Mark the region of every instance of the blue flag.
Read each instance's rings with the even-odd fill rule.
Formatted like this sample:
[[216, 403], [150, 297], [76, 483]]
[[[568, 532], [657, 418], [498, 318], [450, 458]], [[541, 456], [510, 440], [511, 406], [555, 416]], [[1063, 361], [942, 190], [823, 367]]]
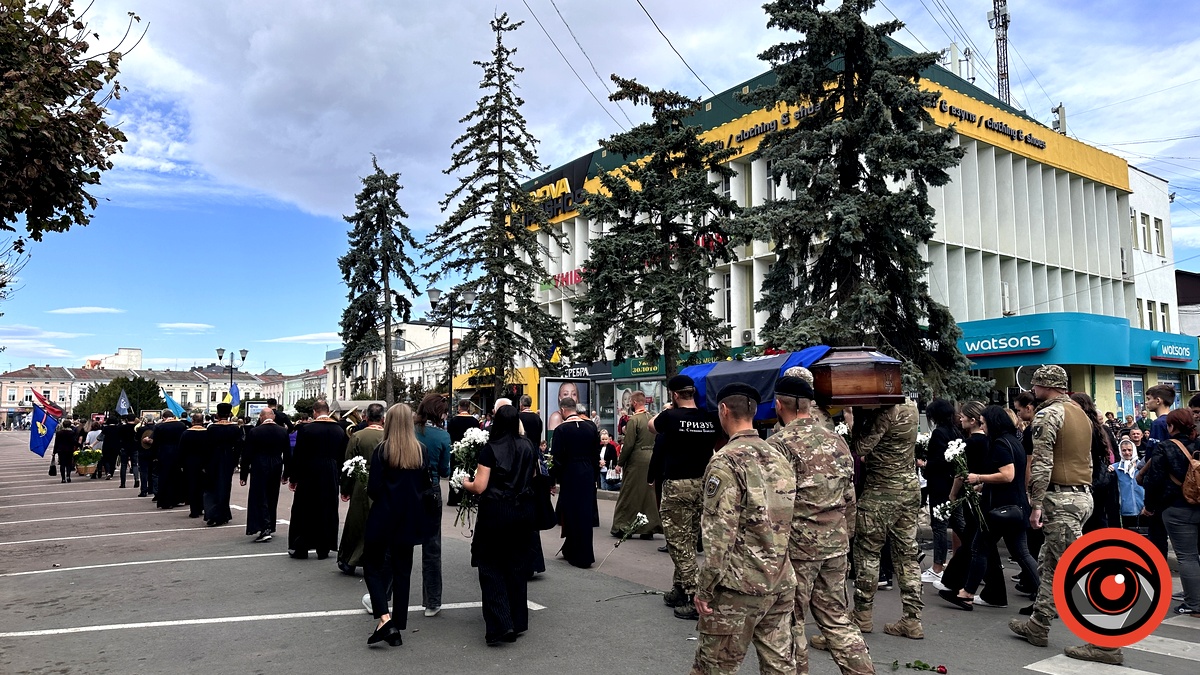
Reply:
[[32, 418], [30, 441], [30, 450], [43, 457], [51, 442], [58, 425], [58, 421], [48, 414], [41, 407], [35, 406]]
[[125, 416], [131, 414], [131, 406], [125, 390], [122, 387], [116, 407], [116, 411], [118, 415]]
[[231, 404], [232, 409], [232, 414], [236, 416], [238, 413], [240, 405], [240, 391], [235, 382], [231, 386], [230, 392], [224, 397], [223, 402]]
[[182, 419], [186, 416], [184, 408], [170, 396], [164, 393], [164, 397], [168, 408], [178, 417]]

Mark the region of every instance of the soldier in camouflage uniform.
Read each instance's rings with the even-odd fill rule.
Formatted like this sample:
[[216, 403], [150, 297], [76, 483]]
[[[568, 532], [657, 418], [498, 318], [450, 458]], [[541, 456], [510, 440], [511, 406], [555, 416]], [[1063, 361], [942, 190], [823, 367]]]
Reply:
[[[1036, 371], [1032, 380], [1033, 394], [1039, 402], [1031, 427], [1033, 450], [1028, 495], [1031, 509], [1030, 527], [1043, 529], [1045, 536], [1039, 559], [1040, 585], [1030, 620], [1011, 620], [1008, 628], [1035, 646], [1047, 646], [1049, 629], [1055, 614], [1053, 583], [1057, 563], [1065, 551], [1082, 533], [1083, 524], [1094, 510], [1090, 489], [1092, 425], [1086, 413], [1067, 396], [1068, 378], [1066, 371], [1058, 365], [1045, 365]], [[1115, 664], [1123, 662], [1122, 650], [1089, 645], [1066, 648], [1065, 653], [1072, 658]]]
[[777, 381], [775, 391], [776, 412], [784, 428], [767, 441], [791, 459], [796, 476], [797, 492], [792, 524], [789, 552], [797, 580], [793, 626], [798, 675], [807, 675], [809, 671], [804, 611], [809, 607], [842, 674], [862, 675], [875, 673], [867, 646], [858, 627], [850, 621], [846, 589], [847, 559], [855, 518], [854, 460], [843, 438], [817, 422], [810, 414], [815, 396], [812, 387], [802, 378], [784, 376]]
[[856, 571], [854, 621], [865, 634], [873, 631], [873, 600], [878, 586], [880, 554], [890, 535], [892, 558], [900, 584], [903, 612], [901, 621], [883, 626], [886, 633], [916, 639], [923, 639], [920, 569], [917, 559], [917, 521], [920, 510], [920, 490], [915, 469], [915, 451], [919, 412], [914, 402], [906, 398], [905, 403], [887, 406], [876, 411], [855, 410], [854, 448], [863, 463], [864, 488], [858, 502], [854, 544]]
[[702, 523], [706, 556], [700, 571], [694, 602], [700, 616], [697, 628], [700, 638], [691, 674], [700, 675], [737, 673], [752, 641], [756, 649], [761, 672], [794, 675], [796, 666], [791, 627], [796, 577], [787, 556], [795, 495], [795, 477], [788, 458], [759, 438], [752, 424], [759, 396], [754, 388], [737, 382], [722, 388], [717, 397], [720, 423], [731, 439], [711, 458], [704, 476], [704, 501]]

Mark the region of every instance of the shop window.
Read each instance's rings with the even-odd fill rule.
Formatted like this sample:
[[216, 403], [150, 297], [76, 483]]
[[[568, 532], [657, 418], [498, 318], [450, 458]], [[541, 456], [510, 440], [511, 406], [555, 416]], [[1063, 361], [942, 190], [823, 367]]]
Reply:
[[1116, 412], [1123, 419], [1130, 416], [1135, 416], [1141, 409], [1144, 402], [1144, 380], [1140, 374], [1126, 374], [1118, 373], [1115, 377]]
[[1156, 331], [1157, 329], [1156, 302], [1154, 301], [1147, 301], [1147, 328], [1152, 331]]
[[1182, 392], [1181, 379], [1178, 371], [1159, 371], [1158, 378], [1158, 384], [1172, 387], [1176, 391], [1176, 396], [1171, 408], [1172, 410], [1177, 409], [1183, 406], [1185, 402]]
[[1136, 302], [1136, 306], [1138, 315], [1138, 327], [1141, 329], [1145, 329], [1145, 317], [1143, 304], [1143, 300], [1139, 298]]
[[1166, 253], [1165, 249], [1164, 232], [1164, 227], [1163, 220], [1159, 218], [1154, 218], [1154, 229], [1156, 246], [1158, 255], [1165, 257]]
[[1169, 305], [1166, 303], [1160, 303], [1159, 308], [1160, 315], [1159, 316], [1159, 323], [1163, 332], [1171, 332], [1169, 310]]
[[1140, 214], [1141, 224], [1141, 233], [1143, 248], [1145, 252], [1151, 252], [1150, 218], [1148, 214], [1144, 213]]

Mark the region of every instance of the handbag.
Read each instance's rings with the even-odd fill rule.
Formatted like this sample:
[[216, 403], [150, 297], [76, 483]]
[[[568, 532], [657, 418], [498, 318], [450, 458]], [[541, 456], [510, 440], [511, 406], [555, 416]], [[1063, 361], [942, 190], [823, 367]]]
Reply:
[[548, 477], [538, 474], [532, 480], [534, 497], [535, 519], [535, 527], [539, 530], [549, 530], [558, 525], [558, 519], [551, 498], [551, 491], [554, 481]]
[[52, 460], [49, 466], [48, 476], [53, 477], [57, 476], [57, 469], [52, 457]]
[[1181, 489], [1182, 496], [1187, 503], [1193, 505], [1200, 505], [1200, 461], [1193, 458], [1179, 441], [1172, 439], [1172, 442], [1184, 456], [1188, 466], [1183, 481], [1168, 473], [1171, 481]]
[[1019, 505], [1006, 505], [991, 509], [987, 513], [987, 519], [993, 523], [1003, 528], [1015, 527], [1023, 523], [1026, 518], [1024, 510]]

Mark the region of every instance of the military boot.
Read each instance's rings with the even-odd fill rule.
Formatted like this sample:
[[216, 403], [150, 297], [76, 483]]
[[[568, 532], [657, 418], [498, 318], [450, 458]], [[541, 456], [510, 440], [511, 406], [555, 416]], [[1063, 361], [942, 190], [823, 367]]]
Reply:
[[1044, 647], [1048, 646], [1048, 638], [1049, 628], [1041, 625], [1032, 619], [1027, 620], [1011, 619], [1008, 625], [1011, 631], [1027, 640], [1031, 645]]
[[699, 620], [699, 614], [694, 604], [694, 596], [689, 594], [685, 596], [686, 602], [674, 608], [673, 613], [676, 618], [694, 621]]
[[884, 631], [886, 634], [914, 639], [924, 639], [923, 627], [919, 619], [909, 617], [904, 617], [898, 622], [884, 625]]
[[823, 651], [829, 651], [829, 646], [827, 638], [822, 634], [819, 633], [810, 637], [809, 640], [810, 645], [815, 649]]
[[1064, 652], [1070, 658], [1113, 665], [1123, 665], [1123, 653], [1120, 648], [1113, 649], [1105, 648], [1093, 644], [1088, 643], [1078, 646], [1065, 647]]
[[869, 633], [873, 632], [873, 621], [872, 610], [860, 610], [856, 609], [852, 611], [851, 619], [859, 628], [862, 633]]
[[664, 594], [663, 599], [666, 606], [674, 608], [682, 606], [687, 601], [687, 595], [681, 585], [675, 584], [671, 590]]

